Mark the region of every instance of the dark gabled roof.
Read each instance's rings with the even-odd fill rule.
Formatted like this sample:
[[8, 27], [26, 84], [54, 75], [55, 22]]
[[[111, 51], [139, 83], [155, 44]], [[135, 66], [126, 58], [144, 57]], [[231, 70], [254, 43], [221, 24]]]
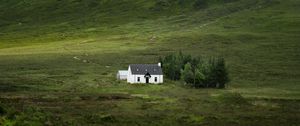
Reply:
[[162, 69], [159, 65], [158, 67], [158, 64], [131, 64], [130, 66], [129, 64], [131, 71], [132, 74], [140, 75], [144, 75], [148, 73], [151, 75], [163, 75]]

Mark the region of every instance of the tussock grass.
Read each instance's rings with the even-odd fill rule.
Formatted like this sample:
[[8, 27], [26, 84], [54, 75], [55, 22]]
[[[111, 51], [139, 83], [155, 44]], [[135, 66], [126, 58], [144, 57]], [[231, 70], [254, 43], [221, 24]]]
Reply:
[[[17, 122], [25, 122], [29, 125], [175, 125], [299, 125], [299, 76], [300, 50], [299, 39], [299, 25], [299, 0], [242, 0], [227, 2], [219, 0], [210, 0], [206, 8], [197, 10], [193, 6], [195, 0], [188, 0], [183, 2], [179, 0], [163, 0], [163, 4], [156, 0], [128, 0], [124, 1], [110, 0], [95, 1], [91, 0], [45, 0], [41, 1], [33, 0], [0, 0], [0, 103], [8, 106], [17, 118], [7, 121], [8, 113], [0, 116], [0, 123], [5, 122], [11, 124]], [[129, 85], [124, 82], [116, 82], [115, 75], [118, 69], [127, 69], [129, 63], [156, 63], [159, 56], [164, 56], [181, 50], [185, 53], [203, 57], [220, 56], [225, 57], [228, 63], [231, 82], [225, 90], [207, 89], [194, 89], [183, 87], [180, 81], [176, 82], [168, 80], [162, 85]]]

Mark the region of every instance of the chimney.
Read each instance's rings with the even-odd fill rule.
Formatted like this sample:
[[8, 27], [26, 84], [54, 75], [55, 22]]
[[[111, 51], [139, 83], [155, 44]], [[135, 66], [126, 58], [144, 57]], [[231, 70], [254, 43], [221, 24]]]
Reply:
[[161, 67], [161, 63], [159, 61], [158, 66]]

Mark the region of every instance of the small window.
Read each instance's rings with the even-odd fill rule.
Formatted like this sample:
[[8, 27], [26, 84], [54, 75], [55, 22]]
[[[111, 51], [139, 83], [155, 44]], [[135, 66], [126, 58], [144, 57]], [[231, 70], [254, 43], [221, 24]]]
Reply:
[[140, 77], [139, 78], [138, 76], [137, 81], [140, 82]]
[[157, 77], [155, 77], [155, 82], [157, 82]]

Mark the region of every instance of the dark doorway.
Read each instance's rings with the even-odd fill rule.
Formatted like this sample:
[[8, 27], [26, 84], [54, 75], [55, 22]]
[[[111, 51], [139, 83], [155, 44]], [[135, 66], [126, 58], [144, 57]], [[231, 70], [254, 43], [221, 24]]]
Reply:
[[147, 85], [149, 82], [149, 80], [151, 77], [150, 73], [146, 73], [144, 77], [145, 77], [146, 83]]
[[149, 82], [149, 77], [146, 77], [146, 84], [150, 83]]

